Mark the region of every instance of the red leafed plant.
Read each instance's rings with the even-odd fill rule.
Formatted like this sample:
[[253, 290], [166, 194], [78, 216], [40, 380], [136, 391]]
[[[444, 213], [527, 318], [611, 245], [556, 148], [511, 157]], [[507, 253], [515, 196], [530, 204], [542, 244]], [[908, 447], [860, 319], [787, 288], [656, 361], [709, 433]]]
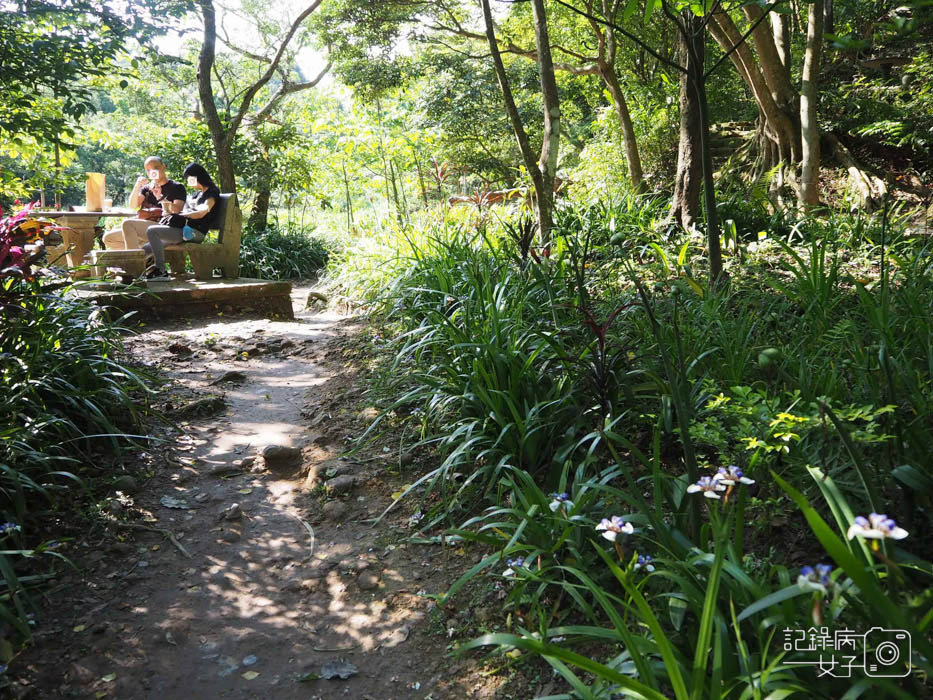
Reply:
[[[9, 216], [0, 219], [0, 279], [13, 277], [23, 279], [33, 279], [32, 266], [43, 256], [46, 239], [53, 233], [63, 229], [53, 221], [33, 216], [32, 212], [38, 203], [34, 201]], [[4, 213], [0, 209], [0, 217]]]

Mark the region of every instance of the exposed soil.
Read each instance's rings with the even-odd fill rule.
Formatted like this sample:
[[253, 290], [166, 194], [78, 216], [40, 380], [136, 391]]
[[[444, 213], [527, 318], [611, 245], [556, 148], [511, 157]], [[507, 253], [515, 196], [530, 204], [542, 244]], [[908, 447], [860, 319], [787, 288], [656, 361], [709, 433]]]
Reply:
[[[453, 660], [446, 654], [454, 631], [472, 633], [470, 610], [440, 610], [432, 599], [480, 556], [468, 550], [442, 552], [440, 547], [408, 544], [410, 506], [403, 501], [377, 527], [372, 524], [406, 480], [398, 468], [412, 469], [412, 456], [398, 454], [399, 442], [384, 439], [349, 457], [342, 457], [349, 440], [361, 434], [376, 414], [363, 400], [353, 360], [365, 330], [353, 320], [327, 312], [303, 312], [292, 322], [220, 317], [144, 327], [127, 345], [137, 359], [156, 365], [168, 380], [155, 405], [177, 421], [177, 427], [154, 427], [150, 451], [136, 456], [67, 553], [78, 571], [66, 569], [42, 605], [33, 645], [13, 661], [8, 673], [16, 682], [5, 691], [12, 696], [35, 698], [353, 698], [358, 699], [531, 697], [536, 693], [502, 694], [501, 680], [484, 676], [473, 661]], [[300, 449], [299, 463], [266, 462], [260, 454], [266, 445]], [[330, 662], [349, 663], [358, 671], [345, 680], [316, 679]], [[305, 296], [296, 292], [296, 310]]]

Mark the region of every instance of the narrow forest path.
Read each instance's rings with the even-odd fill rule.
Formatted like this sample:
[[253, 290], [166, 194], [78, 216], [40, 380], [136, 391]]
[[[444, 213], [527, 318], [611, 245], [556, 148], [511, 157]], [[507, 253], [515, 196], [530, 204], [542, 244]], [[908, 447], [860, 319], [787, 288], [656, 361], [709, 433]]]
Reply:
[[[405, 475], [392, 477], [386, 466], [399, 464], [398, 450], [377, 443], [364, 455], [340, 458], [348, 439], [359, 435], [376, 413], [362, 399], [350, 356], [365, 330], [337, 314], [304, 312], [290, 322], [223, 317], [151, 325], [127, 342], [133, 356], [157, 366], [167, 380], [155, 405], [179, 421], [155, 436], [165, 439], [129, 463], [113, 494], [68, 552], [79, 568], [47, 595], [34, 646], [19, 658], [14, 667], [23, 683], [21, 697], [156, 698], [163, 700], [204, 698], [359, 699], [493, 697], [495, 685], [447, 657], [448, 621], [432, 599], [474, 560], [462, 550], [447, 561], [439, 547], [407, 545], [409, 512], [402, 506], [377, 528], [371, 523], [389, 504]], [[321, 674], [328, 663], [356, 673], [345, 680], [308, 680], [308, 674]], [[266, 445], [278, 446], [285, 457], [266, 464], [260, 453]], [[287, 466], [288, 447], [301, 450], [301, 469]], [[197, 400], [207, 413], [186, 415]], [[145, 528], [169, 530], [176, 542]], [[323, 481], [329, 481], [332, 500], [324, 500]], [[223, 395], [222, 407], [211, 398]]]

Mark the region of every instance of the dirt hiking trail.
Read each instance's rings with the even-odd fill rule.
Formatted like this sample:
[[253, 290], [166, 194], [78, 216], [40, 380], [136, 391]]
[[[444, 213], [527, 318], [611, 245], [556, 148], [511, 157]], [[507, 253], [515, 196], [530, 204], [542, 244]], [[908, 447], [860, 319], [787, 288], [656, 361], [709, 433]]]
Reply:
[[[43, 602], [35, 642], [9, 669], [18, 682], [8, 692], [18, 698], [153, 698], [158, 700], [228, 698], [392, 700], [493, 697], [495, 684], [446, 655], [450, 624], [459, 611], [441, 613], [432, 599], [474, 561], [461, 550], [447, 562], [439, 547], [408, 545], [410, 506], [403, 502], [376, 528], [372, 524], [405, 481], [388, 473], [387, 465], [399, 465], [398, 446], [372, 445], [365, 453], [341, 458], [349, 440], [361, 434], [376, 414], [365, 402], [350, 357], [366, 328], [333, 312], [300, 312], [294, 321], [218, 317], [148, 325], [127, 341], [129, 354], [158, 368], [167, 380], [154, 404], [178, 425], [154, 427], [149, 450], [114, 466], [114, 487], [66, 552], [79, 571], [67, 570]], [[295, 290], [296, 309], [304, 305], [303, 290]]]

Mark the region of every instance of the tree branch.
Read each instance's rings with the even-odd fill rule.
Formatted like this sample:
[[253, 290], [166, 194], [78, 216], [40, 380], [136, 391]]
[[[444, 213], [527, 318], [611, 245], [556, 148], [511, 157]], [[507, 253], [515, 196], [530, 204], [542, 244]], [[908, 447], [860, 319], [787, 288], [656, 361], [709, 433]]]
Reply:
[[313, 13], [320, 5], [323, 0], [314, 0], [314, 2], [298, 15], [283, 38], [275, 55], [271, 60], [267, 69], [253, 86], [249, 88], [244, 96], [239, 109], [228, 125], [228, 134], [234, 134], [247, 113], [252, 102], [256, 95], [275, 73], [282, 59], [291, 40], [305, 19]]
[[254, 124], [264, 121], [279, 102], [287, 95], [315, 87], [324, 77], [328, 73], [332, 66], [332, 62], [328, 61], [327, 65], [323, 69], [313, 80], [296, 83], [289, 83], [285, 80], [280, 87], [251, 120]]
[[686, 69], [682, 66], [664, 57], [657, 52], [636, 36], [613, 22], [595, 16], [568, 3], [563, 0], [553, 0], [558, 4], [587, 19], [595, 21], [618, 32], [638, 45], [661, 62], [680, 72], [685, 73]]
[[[567, 63], [554, 63], [554, 69], [577, 75], [590, 75], [598, 73], [597, 58], [586, 56], [559, 45], [552, 45], [552, 50], [559, 51], [590, 65], [578, 66]], [[435, 31], [452, 34], [473, 40], [486, 42], [486, 36], [464, 29], [458, 24], [456, 28], [438, 24], [426, 24], [427, 28]], [[505, 45], [499, 47], [499, 53], [509, 53], [529, 60], [538, 61], [538, 55], [535, 49], [526, 49], [516, 45], [510, 41]], [[487, 58], [489, 54], [478, 56], [456, 51], [472, 58]], [[432, 42], [450, 48], [446, 43], [436, 39], [431, 39]]]
[[[775, 0], [763, 10], [761, 15], [742, 36], [740, 40], [737, 42], [705, 73], [705, 77], [709, 77], [719, 66], [722, 63], [745, 42], [748, 38], [773, 9], [787, 0]], [[710, 13], [709, 17], [713, 17], [713, 13]]]

